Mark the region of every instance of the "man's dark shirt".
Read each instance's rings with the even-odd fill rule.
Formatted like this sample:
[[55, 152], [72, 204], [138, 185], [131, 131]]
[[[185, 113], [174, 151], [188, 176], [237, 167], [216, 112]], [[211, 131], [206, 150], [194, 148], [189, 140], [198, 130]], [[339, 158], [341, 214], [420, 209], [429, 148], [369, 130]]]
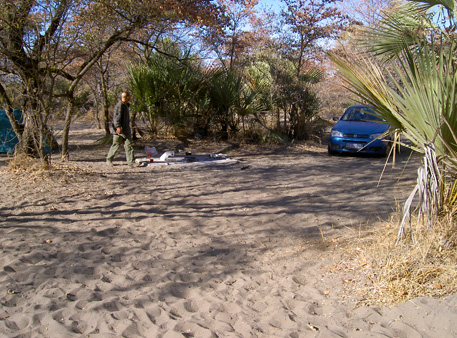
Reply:
[[122, 127], [122, 134], [130, 135], [131, 132], [130, 127], [129, 107], [129, 103], [123, 103], [121, 100], [115, 107], [113, 117], [113, 126], [115, 130], [120, 127], [121, 129]]

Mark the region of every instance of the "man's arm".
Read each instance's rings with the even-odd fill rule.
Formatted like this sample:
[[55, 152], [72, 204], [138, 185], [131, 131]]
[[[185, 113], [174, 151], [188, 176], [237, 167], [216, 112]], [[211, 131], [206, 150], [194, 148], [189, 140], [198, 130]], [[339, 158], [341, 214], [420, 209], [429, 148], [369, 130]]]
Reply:
[[117, 134], [120, 134], [122, 131], [122, 121], [121, 104], [119, 103], [117, 104], [116, 104], [113, 115], [113, 125], [115, 129]]

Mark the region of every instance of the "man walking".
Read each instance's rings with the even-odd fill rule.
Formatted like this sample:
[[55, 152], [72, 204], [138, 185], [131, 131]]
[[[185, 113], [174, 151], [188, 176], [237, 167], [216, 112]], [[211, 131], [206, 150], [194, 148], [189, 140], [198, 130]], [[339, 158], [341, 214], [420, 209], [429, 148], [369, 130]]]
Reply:
[[122, 92], [121, 97], [121, 101], [115, 106], [113, 118], [113, 122], [112, 122], [115, 132], [113, 136], [113, 142], [107, 156], [107, 164], [113, 165], [112, 161], [116, 153], [121, 145], [123, 144], [125, 149], [127, 164], [131, 167], [135, 167], [136, 165], [134, 161], [134, 152], [132, 146], [132, 139], [130, 125], [129, 107], [130, 95], [128, 92]]

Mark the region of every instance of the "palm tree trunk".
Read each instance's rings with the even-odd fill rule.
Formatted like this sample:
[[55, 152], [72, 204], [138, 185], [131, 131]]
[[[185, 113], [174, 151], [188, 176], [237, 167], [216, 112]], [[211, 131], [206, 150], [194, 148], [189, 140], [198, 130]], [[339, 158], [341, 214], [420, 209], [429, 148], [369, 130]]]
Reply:
[[423, 215], [427, 220], [428, 227], [432, 228], [436, 217], [442, 208], [442, 203], [443, 199], [441, 197], [442, 190], [441, 188], [443, 183], [440, 169], [436, 157], [435, 146], [431, 143], [425, 147], [424, 152], [425, 154], [423, 158], [422, 165], [418, 170], [418, 174], [417, 183], [404, 205], [402, 219], [397, 238], [397, 244], [406, 237], [405, 234], [405, 228], [407, 220], [410, 224], [411, 238], [414, 244], [414, 236], [411, 224], [411, 210], [413, 206], [412, 203], [417, 193], [419, 200], [419, 218]]

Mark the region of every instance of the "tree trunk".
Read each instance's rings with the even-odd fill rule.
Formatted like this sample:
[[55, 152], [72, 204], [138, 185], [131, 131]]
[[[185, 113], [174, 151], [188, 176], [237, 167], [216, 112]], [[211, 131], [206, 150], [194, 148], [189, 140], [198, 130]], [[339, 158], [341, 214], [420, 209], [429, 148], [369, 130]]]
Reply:
[[72, 94], [68, 101], [67, 111], [66, 114], [63, 131], [62, 148], [62, 160], [64, 161], [68, 161], [69, 159], [69, 149], [68, 145], [69, 137], [69, 133], [71, 122], [72, 117], [74, 110], [74, 105], [75, 107], [73, 95], [72, 97]]
[[226, 112], [222, 115], [224, 116], [222, 121], [221, 122], [221, 139], [225, 141], [226, 139], [227, 141], [229, 137], [228, 133], [229, 121], [228, 112]]
[[29, 107], [29, 111], [23, 112], [24, 126], [24, 130], [20, 138], [20, 146], [19, 151], [27, 155], [40, 158], [43, 168], [48, 169], [50, 165], [50, 157], [45, 151], [46, 141], [46, 136], [45, 132], [46, 127], [41, 117], [40, 113], [33, 109]]
[[100, 106], [98, 98], [96, 98], [95, 101], [95, 117], [97, 125], [97, 129], [101, 129], [101, 123], [99, 115], [100, 113]]
[[303, 34], [301, 34], [300, 39], [300, 49], [297, 66], [296, 73], [297, 78], [299, 78], [303, 61], [304, 49], [304, 38]]
[[19, 149], [25, 154], [33, 156], [37, 156], [38, 151], [34, 140], [36, 135], [39, 135], [35, 131], [33, 119], [33, 114], [29, 112], [23, 111], [24, 130], [21, 136], [20, 142], [21, 146]]
[[105, 103], [104, 108], [104, 117], [105, 121], [104, 123], [105, 131], [106, 135], [109, 135], [111, 133], [110, 128], [110, 124], [109, 111], [108, 107]]
[[[47, 137], [46, 136], [46, 126], [42, 123], [41, 119], [40, 121], [36, 121], [40, 123], [40, 125], [36, 127], [39, 131], [39, 145], [38, 147], [40, 159], [44, 169], [49, 169], [51, 162], [51, 157], [46, 153], [45, 149]], [[51, 148], [52, 146], [50, 143], [49, 147]]]
[[111, 133], [110, 130], [109, 108], [108, 91], [106, 81], [104, 77], [104, 72], [102, 72], [101, 80], [103, 99], [103, 103], [104, 117], [105, 121], [104, 124], [105, 130], [105, 134], [108, 135]]
[[277, 120], [276, 125], [276, 129], [279, 133], [281, 130], [281, 118], [280, 111], [279, 107], [278, 107], [273, 108], [276, 110], [276, 118]]

